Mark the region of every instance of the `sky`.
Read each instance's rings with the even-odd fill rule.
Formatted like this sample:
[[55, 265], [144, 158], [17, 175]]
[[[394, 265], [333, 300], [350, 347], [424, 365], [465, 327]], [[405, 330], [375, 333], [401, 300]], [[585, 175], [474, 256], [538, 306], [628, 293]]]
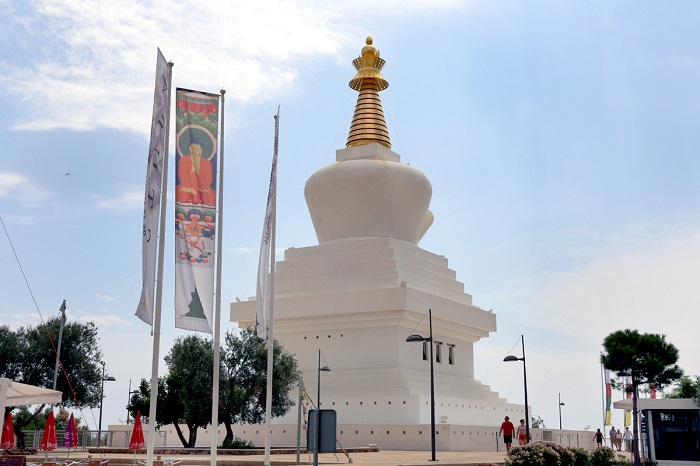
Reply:
[[[280, 106], [277, 239], [278, 261], [286, 248], [318, 244], [302, 191], [310, 174], [335, 161], [335, 150], [344, 147], [357, 94], [346, 85], [355, 73], [351, 63], [370, 34], [386, 63], [382, 73], [391, 86], [380, 94], [395, 152], [432, 180], [434, 224], [418, 246], [446, 257], [478, 307], [496, 312], [498, 331], [475, 345], [475, 376], [512, 403], [523, 403], [522, 366], [501, 362], [508, 353], [520, 356], [520, 336], [525, 340], [530, 410], [550, 428], [558, 428], [560, 394], [564, 429], [602, 428], [600, 353], [604, 336], [622, 328], [662, 334], [679, 349], [681, 367], [690, 375], [700, 375], [697, 339], [700, 267], [700, 51], [700, 3], [683, 1], [619, 2], [403, 0], [368, 1], [262, 0], [257, 2], [0, 0], [4, 14], [0, 18], [0, 140], [0, 216], [5, 227], [0, 238], [2, 296], [0, 322], [16, 328], [56, 315], [64, 298], [69, 320], [96, 322], [108, 373], [118, 380], [105, 383], [103, 425], [124, 423], [129, 389], [151, 374], [151, 329], [134, 316], [141, 289], [141, 227], [157, 46], [173, 64], [173, 86], [215, 92], [226, 88], [222, 332], [236, 327], [228, 319], [228, 303], [254, 295], [258, 257], [272, 155], [275, 111]], [[184, 331], [174, 329], [172, 260], [165, 260], [161, 357]], [[85, 410], [85, 422], [96, 429], [97, 410]], [[166, 231], [166, 252], [173, 252], [173, 234]], [[623, 414], [615, 411], [612, 422], [621, 426]], [[174, 187], [172, 168], [168, 188], [171, 200]]]

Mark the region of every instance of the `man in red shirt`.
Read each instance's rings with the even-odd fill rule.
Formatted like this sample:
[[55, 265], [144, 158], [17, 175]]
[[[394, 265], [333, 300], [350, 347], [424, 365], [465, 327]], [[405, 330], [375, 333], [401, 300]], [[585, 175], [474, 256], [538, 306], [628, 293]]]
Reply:
[[499, 436], [503, 435], [504, 441], [506, 445], [507, 453], [511, 449], [512, 439], [514, 432], [514, 425], [509, 421], [509, 417], [505, 416], [504, 422], [501, 424], [501, 428], [499, 430]]

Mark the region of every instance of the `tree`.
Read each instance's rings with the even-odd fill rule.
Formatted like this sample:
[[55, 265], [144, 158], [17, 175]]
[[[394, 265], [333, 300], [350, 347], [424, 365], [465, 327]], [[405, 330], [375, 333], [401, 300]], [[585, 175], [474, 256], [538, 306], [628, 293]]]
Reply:
[[[261, 423], [265, 418], [267, 375], [267, 351], [266, 342], [257, 337], [252, 329], [245, 329], [237, 332], [227, 332], [225, 336], [226, 347], [222, 352], [223, 369], [220, 386], [220, 399], [219, 418], [226, 428], [225, 442], [233, 440], [232, 424], [241, 423]], [[294, 404], [294, 400], [289, 398], [290, 391], [298, 382], [300, 375], [295, 358], [274, 340], [273, 348], [272, 417], [284, 416]]]
[[670, 392], [664, 395], [665, 398], [686, 398], [695, 399], [697, 402], [700, 398], [700, 376], [694, 376], [694, 380], [692, 376], [682, 376], [672, 388]]
[[[166, 379], [165, 396], [176, 399], [181, 408], [181, 416], [188, 428], [189, 437], [186, 442], [178, 429], [178, 434], [185, 447], [192, 448], [196, 445], [197, 431], [199, 427], [205, 427], [211, 423], [211, 410], [213, 366], [213, 350], [211, 342], [197, 335], [190, 335], [177, 338], [165, 360], [169, 370]], [[179, 411], [174, 412], [179, 415]]]
[[641, 334], [635, 330], [626, 329], [617, 331], [610, 334], [603, 340], [604, 351], [601, 355], [600, 359], [603, 366], [616, 373], [618, 377], [629, 377], [631, 381], [633, 424], [633, 439], [634, 465], [641, 465], [638, 448], [638, 421], [637, 410], [638, 386], [645, 384], [653, 384], [660, 388], [680, 378], [684, 374], [677, 364], [678, 358], [678, 351], [675, 346], [667, 342], [664, 335], [654, 334]]
[[[6, 377], [19, 382], [42, 387], [52, 387], [56, 360], [56, 353], [61, 317], [52, 317], [35, 327], [29, 326], [20, 328], [14, 332], [6, 326], [0, 327], [0, 377]], [[97, 327], [92, 323], [65, 322], [63, 331], [61, 349], [61, 364], [58, 375], [56, 389], [62, 392], [62, 406], [69, 407], [73, 406], [98, 404], [100, 400], [102, 355], [98, 345]], [[43, 409], [45, 405], [40, 405], [33, 414], [25, 418], [15, 419], [15, 429], [20, 447], [24, 448], [24, 437], [22, 429], [33, 422]]]

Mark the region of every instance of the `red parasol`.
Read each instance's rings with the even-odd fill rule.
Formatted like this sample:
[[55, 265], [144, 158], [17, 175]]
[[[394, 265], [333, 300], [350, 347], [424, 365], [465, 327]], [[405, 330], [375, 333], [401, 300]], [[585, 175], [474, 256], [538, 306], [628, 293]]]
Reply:
[[12, 415], [10, 411], [5, 419], [5, 423], [3, 427], [0, 448], [5, 449], [9, 449], [14, 448], [15, 444], [15, 440], [13, 422]]
[[129, 450], [138, 450], [144, 447], [145, 443], [142, 425], [140, 412], [138, 412], [136, 416], [134, 426], [131, 437], [129, 446]]
[[40, 450], [47, 451], [53, 450], [57, 448], [57, 441], [55, 424], [55, 420], [54, 415], [52, 410], [47, 419], [42, 439], [40, 446]]
[[62, 443], [63, 447], [73, 448], [78, 446], [78, 439], [76, 421], [75, 423], [74, 415], [71, 413], [66, 429]]

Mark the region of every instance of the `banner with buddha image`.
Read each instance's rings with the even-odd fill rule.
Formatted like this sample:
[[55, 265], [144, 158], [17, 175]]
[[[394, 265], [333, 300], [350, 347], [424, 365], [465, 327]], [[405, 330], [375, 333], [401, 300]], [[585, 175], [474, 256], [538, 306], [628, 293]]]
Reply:
[[176, 96], [176, 123], [175, 230], [176, 237], [175, 298], [176, 328], [212, 333], [214, 297], [214, 263], [216, 220], [216, 185], [218, 142], [219, 95], [177, 88]]

